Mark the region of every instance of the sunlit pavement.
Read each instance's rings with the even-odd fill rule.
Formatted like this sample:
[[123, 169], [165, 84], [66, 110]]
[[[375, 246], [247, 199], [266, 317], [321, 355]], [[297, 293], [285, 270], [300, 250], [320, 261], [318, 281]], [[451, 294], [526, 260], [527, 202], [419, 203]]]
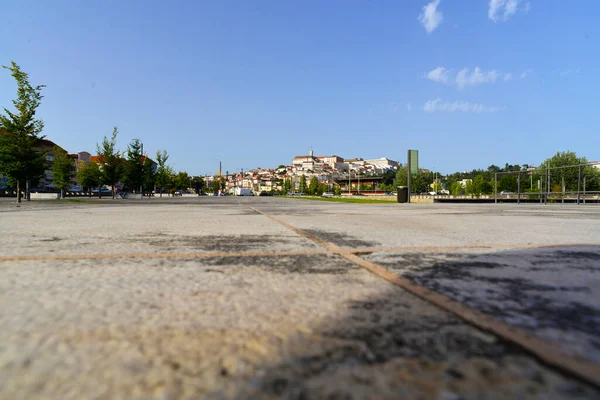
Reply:
[[550, 343], [569, 357], [584, 357], [591, 372], [600, 362], [600, 207], [593, 205], [424, 205], [327, 203], [264, 197], [203, 197], [132, 200], [92, 200], [88, 202], [40, 201], [17, 205], [2, 198], [0, 207], [3, 234], [0, 261], [0, 399], [51, 398], [71, 399], [224, 398], [599, 398], [600, 391], [566, 366], [542, 364], [531, 352], [497, 334], [466, 323], [458, 313], [448, 312], [364, 268], [360, 259], [460, 303], [464, 309], [475, 310], [533, 337], [532, 342]]

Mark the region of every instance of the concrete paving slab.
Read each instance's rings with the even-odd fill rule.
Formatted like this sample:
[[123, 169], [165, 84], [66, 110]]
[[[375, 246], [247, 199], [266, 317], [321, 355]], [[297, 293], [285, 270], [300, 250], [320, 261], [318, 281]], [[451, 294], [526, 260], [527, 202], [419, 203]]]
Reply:
[[432, 289], [462, 303], [557, 343], [575, 353], [600, 363], [600, 246], [583, 246], [510, 250], [471, 249], [444, 253], [387, 252], [370, 254], [366, 258], [395, 272], [421, 285]]
[[[454, 235], [446, 243], [453, 245], [520, 242], [501, 229], [519, 223], [514, 210], [507, 216], [512, 224], [495, 222], [502, 219], [497, 208], [482, 207], [373, 205], [321, 203], [259, 197], [255, 198], [196, 198], [85, 203], [81, 204], [57, 203], [0, 210], [5, 233], [0, 251], [0, 381], [0, 398], [122, 399], [237, 398], [384, 398], [600, 398], [599, 389], [544, 365], [515, 345], [485, 332], [333, 254], [317, 254], [316, 244], [249, 208], [254, 207], [347, 248], [439, 244], [442, 233], [431, 240], [429, 230], [418, 228], [438, 221], [475, 226], [472, 217], [497, 229], [481, 230], [482, 234]], [[549, 263], [541, 252], [529, 262], [499, 269], [490, 276], [473, 269], [468, 277], [476, 284], [485, 278], [489, 288], [504, 294], [504, 280], [493, 286], [489, 279], [510, 278], [525, 266], [550, 270], [528, 270], [526, 278], [547, 287], [568, 289], [542, 293], [544, 301], [558, 305], [579, 302], [593, 308], [598, 289], [592, 282], [594, 270], [583, 269], [586, 275], [565, 283], [558, 279], [563, 261]], [[575, 210], [546, 207], [536, 219], [551, 232], [546, 236], [533, 236], [532, 243], [558, 243], [551, 233], [575, 237], [571, 242], [600, 243], [596, 209]], [[370, 256], [394, 270], [411, 264], [399, 252], [376, 252]], [[461, 265], [472, 257], [491, 257], [492, 250], [449, 251], [446, 261]], [[518, 321], [538, 292], [526, 286], [521, 309], [510, 310]], [[77, 260], [52, 258], [52, 254], [78, 254], [82, 251], [99, 257]], [[173, 258], [128, 258], [124, 255], [140, 252], [150, 256], [165, 252]], [[15, 260], [9, 256], [38, 253], [43, 257], [36, 260]], [[216, 252], [208, 258], [185, 257], [186, 252]], [[587, 349], [598, 334], [590, 330], [582, 339]], [[543, 310], [532, 317], [541, 329], [546, 317]], [[240, 257], [238, 252], [250, 249], [261, 255]], [[411, 226], [414, 235], [402, 236], [401, 226]], [[478, 304], [488, 304], [495, 299], [475, 296]], [[569, 290], [587, 285], [591, 294], [584, 300], [586, 291]], [[446, 285], [458, 293], [471, 287]], [[423, 261], [423, 277], [433, 268]], [[273, 254], [281, 249], [298, 254]], [[425, 284], [440, 278], [432, 273]], [[101, 255], [124, 254], [120, 259]], [[569, 346], [571, 339], [556, 342]]]

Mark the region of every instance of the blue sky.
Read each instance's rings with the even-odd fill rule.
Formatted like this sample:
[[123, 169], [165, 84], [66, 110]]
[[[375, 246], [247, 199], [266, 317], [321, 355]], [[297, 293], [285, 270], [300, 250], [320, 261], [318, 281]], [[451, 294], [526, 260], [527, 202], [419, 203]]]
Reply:
[[[407, 148], [420, 150], [420, 165], [446, 173], [496, 164], [537, 164], [556, 152], [569, 149], [591, 160], [600, 159], [599, 65], [600, 33], [600, 2], [552, 0], [432, 1], [279, 1], [33, 1], [26, 0], [2, 4], [3, 24], [0, 28], [0, 62], [5, 65], [14, 59], [29, 75], [33, 84], [46, 84], [44, 103], [38, 113], [46, 123], [45, 135], [71, 152], [94, 151], [97, 143], [119, 126], [118, 146], [124, 150], [132, 138], [140, 138], [151, 157], [158, 149], [167, 148], [173, 168], [195, 174], [215, 173], [220, 160], [227, 171], [286, 164], [312, 147], [317, 155], [372, 158], [385, 157], [405, 162]], [[0, 72], [0, 105], [9, 106], [17, 88], [7, 70]]]

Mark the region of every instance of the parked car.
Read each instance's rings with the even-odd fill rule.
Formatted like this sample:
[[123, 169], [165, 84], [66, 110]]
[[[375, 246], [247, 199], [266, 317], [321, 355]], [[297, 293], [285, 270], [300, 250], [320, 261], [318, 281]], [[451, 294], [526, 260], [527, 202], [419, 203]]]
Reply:
[[448, 195], [451, 193], [448, 190], [444, 189], [437, 191], [438, 196], [439, 195]]
[[334, 193], [332, 192], [325, 192], [320, 196], [326, 198], [334, 197]]
[[352, 195], [355, 196], [364, 196], [364, 194], [359, 192], [353, 192]]
[[503, 195], [509, 195], [514, 193], [510, 191], [509, 191], [501, 191], [500, 194]]
[[259, 194], [259, 196], [271, 196], [273, 195], [269, 192], [265, 191], [261, 191]]

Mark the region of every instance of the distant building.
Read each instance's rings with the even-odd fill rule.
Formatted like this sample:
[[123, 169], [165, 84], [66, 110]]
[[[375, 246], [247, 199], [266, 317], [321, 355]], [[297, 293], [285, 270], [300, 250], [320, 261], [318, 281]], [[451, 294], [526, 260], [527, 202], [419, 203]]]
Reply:
[[401, 166], [399, 162], [391, 160], [387, 158], [383, 157], [384, 158], [374, 159], [370, 159], [364, 160], [365, 163], [374, 165], [380, 168], [385, 169], [397, 168]]
[[321, 162], [330, 166], [330, 167], [335, 168], [335, 165], [344, 162], [343, 158], [336, 155], [331, 155], [333, 156], [320, 156], [316, 158]]

